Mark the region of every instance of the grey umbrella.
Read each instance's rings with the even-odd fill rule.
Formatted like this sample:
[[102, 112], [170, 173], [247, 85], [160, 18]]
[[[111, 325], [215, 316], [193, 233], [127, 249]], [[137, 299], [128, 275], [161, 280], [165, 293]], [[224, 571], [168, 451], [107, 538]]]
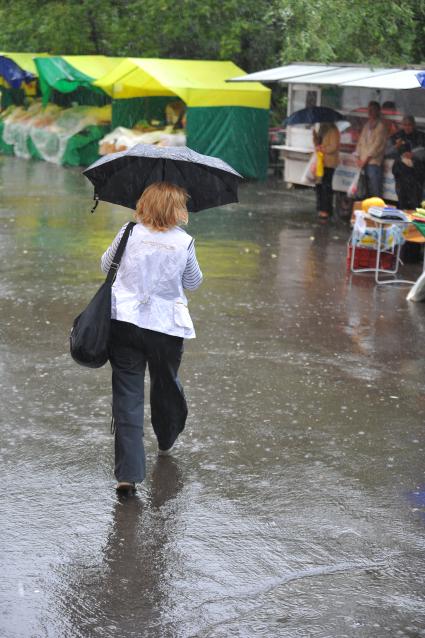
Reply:
[[189, 194], [188, 210], [193, 212], [238, 201], [237, 190], [241, 175], [223, 160], [198, 153], [187, 147], [160, 147], [143, 144], [137, 144], [128, 150], [106, 155], [82, 172], [94, 185], [96, 203], [101, 200], [135, 209], [137, 201], [145, 189], [152, 183], [166, 181], [185, 188]]

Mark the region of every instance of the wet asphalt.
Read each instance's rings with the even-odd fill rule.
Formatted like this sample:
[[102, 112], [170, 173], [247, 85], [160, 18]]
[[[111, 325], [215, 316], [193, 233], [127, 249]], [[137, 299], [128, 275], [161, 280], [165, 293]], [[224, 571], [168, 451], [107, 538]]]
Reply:
[[[341, 221], [318, 224], [310, 191], [286, 191], [281, 181], [242, 185], [240, 204], [192, 215], [188, 231], [194, 236], [205, 282], [189, 299], [198, 339], [186, 343], [181, 376], [191, 410], [186, 428], [171, 458], [158, 458], [146, 407], [147, 479], [134, 498], [118, 499], [114, 491], [109, 367], [94, 371], [78, 367], [68, 355], [69, 326], [102, 282], [98, 259], [122, 224], [132, 216], [127, 210], [103, 204], [90, 216], [92, 189], [79, 170], [12, 158], [0, 158], [0, 383], [1, 387], [0, 602], [0, 636], [6, 638], [231, 638], [384, 638], [425, 636], [424, 578], [425, 520], [424, 430], [425, 386], [425, 304], [408, 303], [406, 286], [375, 286], [371, 275], [347, 275], [345, 259], [349, 227]], [[405, 265], [403, 273], [416, 279], [422, 264]]]

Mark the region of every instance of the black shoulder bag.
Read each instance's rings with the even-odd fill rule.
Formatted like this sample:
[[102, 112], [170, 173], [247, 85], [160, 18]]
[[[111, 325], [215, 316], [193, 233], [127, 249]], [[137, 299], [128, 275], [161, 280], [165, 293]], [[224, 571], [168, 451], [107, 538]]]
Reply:
[[70, 352], [72, 357], [78, 364], [92, 368], [101, 368], [109, 359], [109, 344], [111, 313], [111, 289], [130, 234], [136, 222], [129, 222], [121, 239], [105, 281], [85, 309], [74, 321], [70, 336]]

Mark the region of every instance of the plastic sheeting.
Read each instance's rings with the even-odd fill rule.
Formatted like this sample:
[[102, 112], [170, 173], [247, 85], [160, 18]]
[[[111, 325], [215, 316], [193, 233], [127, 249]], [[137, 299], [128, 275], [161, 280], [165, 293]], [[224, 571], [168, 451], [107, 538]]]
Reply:
[[194, 150], [203, 154], [215, 156], [225, 161], [246, 178], [259, 179], [266, 179], [268, 163], [268, 134], [269, 112], [263, 109], [236, 107], [219, 107], [203, 108], [188, 108], [187, 115], [187, 145]]
[[104, 92], [93, 85], [93, 81], [110, 71], [117, 63], [117, 59], [103, 56], [53, 56], [36, 58], [35, 62], [39, 76], [40, 86], [43, 97], [44, 104], [50, 101], [56, 92], [60, 94], [67, 94], [79, 92], [79, 100], [80, 104], [83, 93], [96, 94], [106, 97]]
[[398, 245], [405, 243], [405, 238], [404, 234], [407, 228], [407, 224], [392, 224], [380, 229], [376, 227], [367, 226], [365, 218], [361, 211], [355, 211], [355, 221], [351, 240], [353, 244], [365, 248], [371, 248], [377, 250], [379, 241], [381, 241], [381, 250], [392, 250]]
[[37, 76], [37, 70], [34, 61], [35, 58], [43, 57], [47, 57], [47, 53], [20, 52], [0, 51], [0, 55], [6, 56], [19, 66], [22, 69], [36, 76]]
[[35, 79], [35, 75], [26, 71], [17, 65], [14, 61], [7, 57], [0, 55], [0, 76], [14, 89], [20, 88], [23, 83], [29, 83]]
[[[68, 109], [62, 109], [56, 105], [50, 105], [44, 107], [39, 103], [35, 103], [27, 111], [22, 107], [14, 108], [4, 119], [4, 126], [2, 139], [5, 144], [13, 146], [14, 154], [19, 157], [26, 158], [35, 157], [59, 164], [69, 163], [78, 165], [75, 155], [71, 153], [71, 147], [83, 147], [95, 140], [95, 152], [91, 152], [88, 164], [98, 158], [97, 143], [108, 129], [111, 116], [111, 107], [89, 107], [79, 106]], [[80, 135], [79, 142], [70, 142], [76, 135]], [[90, 135], [86, 132], [91, 126]]]
[[147, 132], [140, 131], [123, 127], [118, 127], [104, 137], [99, 143], [99, 154], [103, 155], [128, 149], [137, 144], [143, 143], [161, 146], [186, 146], [186, 136], [183, 131], [179, 132], [174, 132], [171, 126], [166, 128]]
[[4, 142], [3, 138], [4, 122], [0, 121], [0, 153], [4, 155], [14, 155], [14, 149], [13, 145], [10, 145], [5, 142]]

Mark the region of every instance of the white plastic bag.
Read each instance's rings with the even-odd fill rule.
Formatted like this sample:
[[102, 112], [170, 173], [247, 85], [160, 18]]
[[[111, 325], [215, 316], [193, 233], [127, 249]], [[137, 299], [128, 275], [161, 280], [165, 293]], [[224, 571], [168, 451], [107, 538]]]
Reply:
[[347, 196], [353, 199], [362, 200], [367, 197], [367, 184], [365, 172], [362, 168], [357, 168], [351, 183], [347, 191]]
[[317, 156], [315, 152], [311, 156], [305, 170], [302, 178], [302, 182], [308, 184], [314, 184], [316, 181], [316, 176]]
[[350, 198], [355, 199], [357, 195], [359, 182], [360, 180], [361, 173], [361, 169], [360, 168], [356, 170], [356, 171], [352, 181], [347, 191], [347, 196]]

